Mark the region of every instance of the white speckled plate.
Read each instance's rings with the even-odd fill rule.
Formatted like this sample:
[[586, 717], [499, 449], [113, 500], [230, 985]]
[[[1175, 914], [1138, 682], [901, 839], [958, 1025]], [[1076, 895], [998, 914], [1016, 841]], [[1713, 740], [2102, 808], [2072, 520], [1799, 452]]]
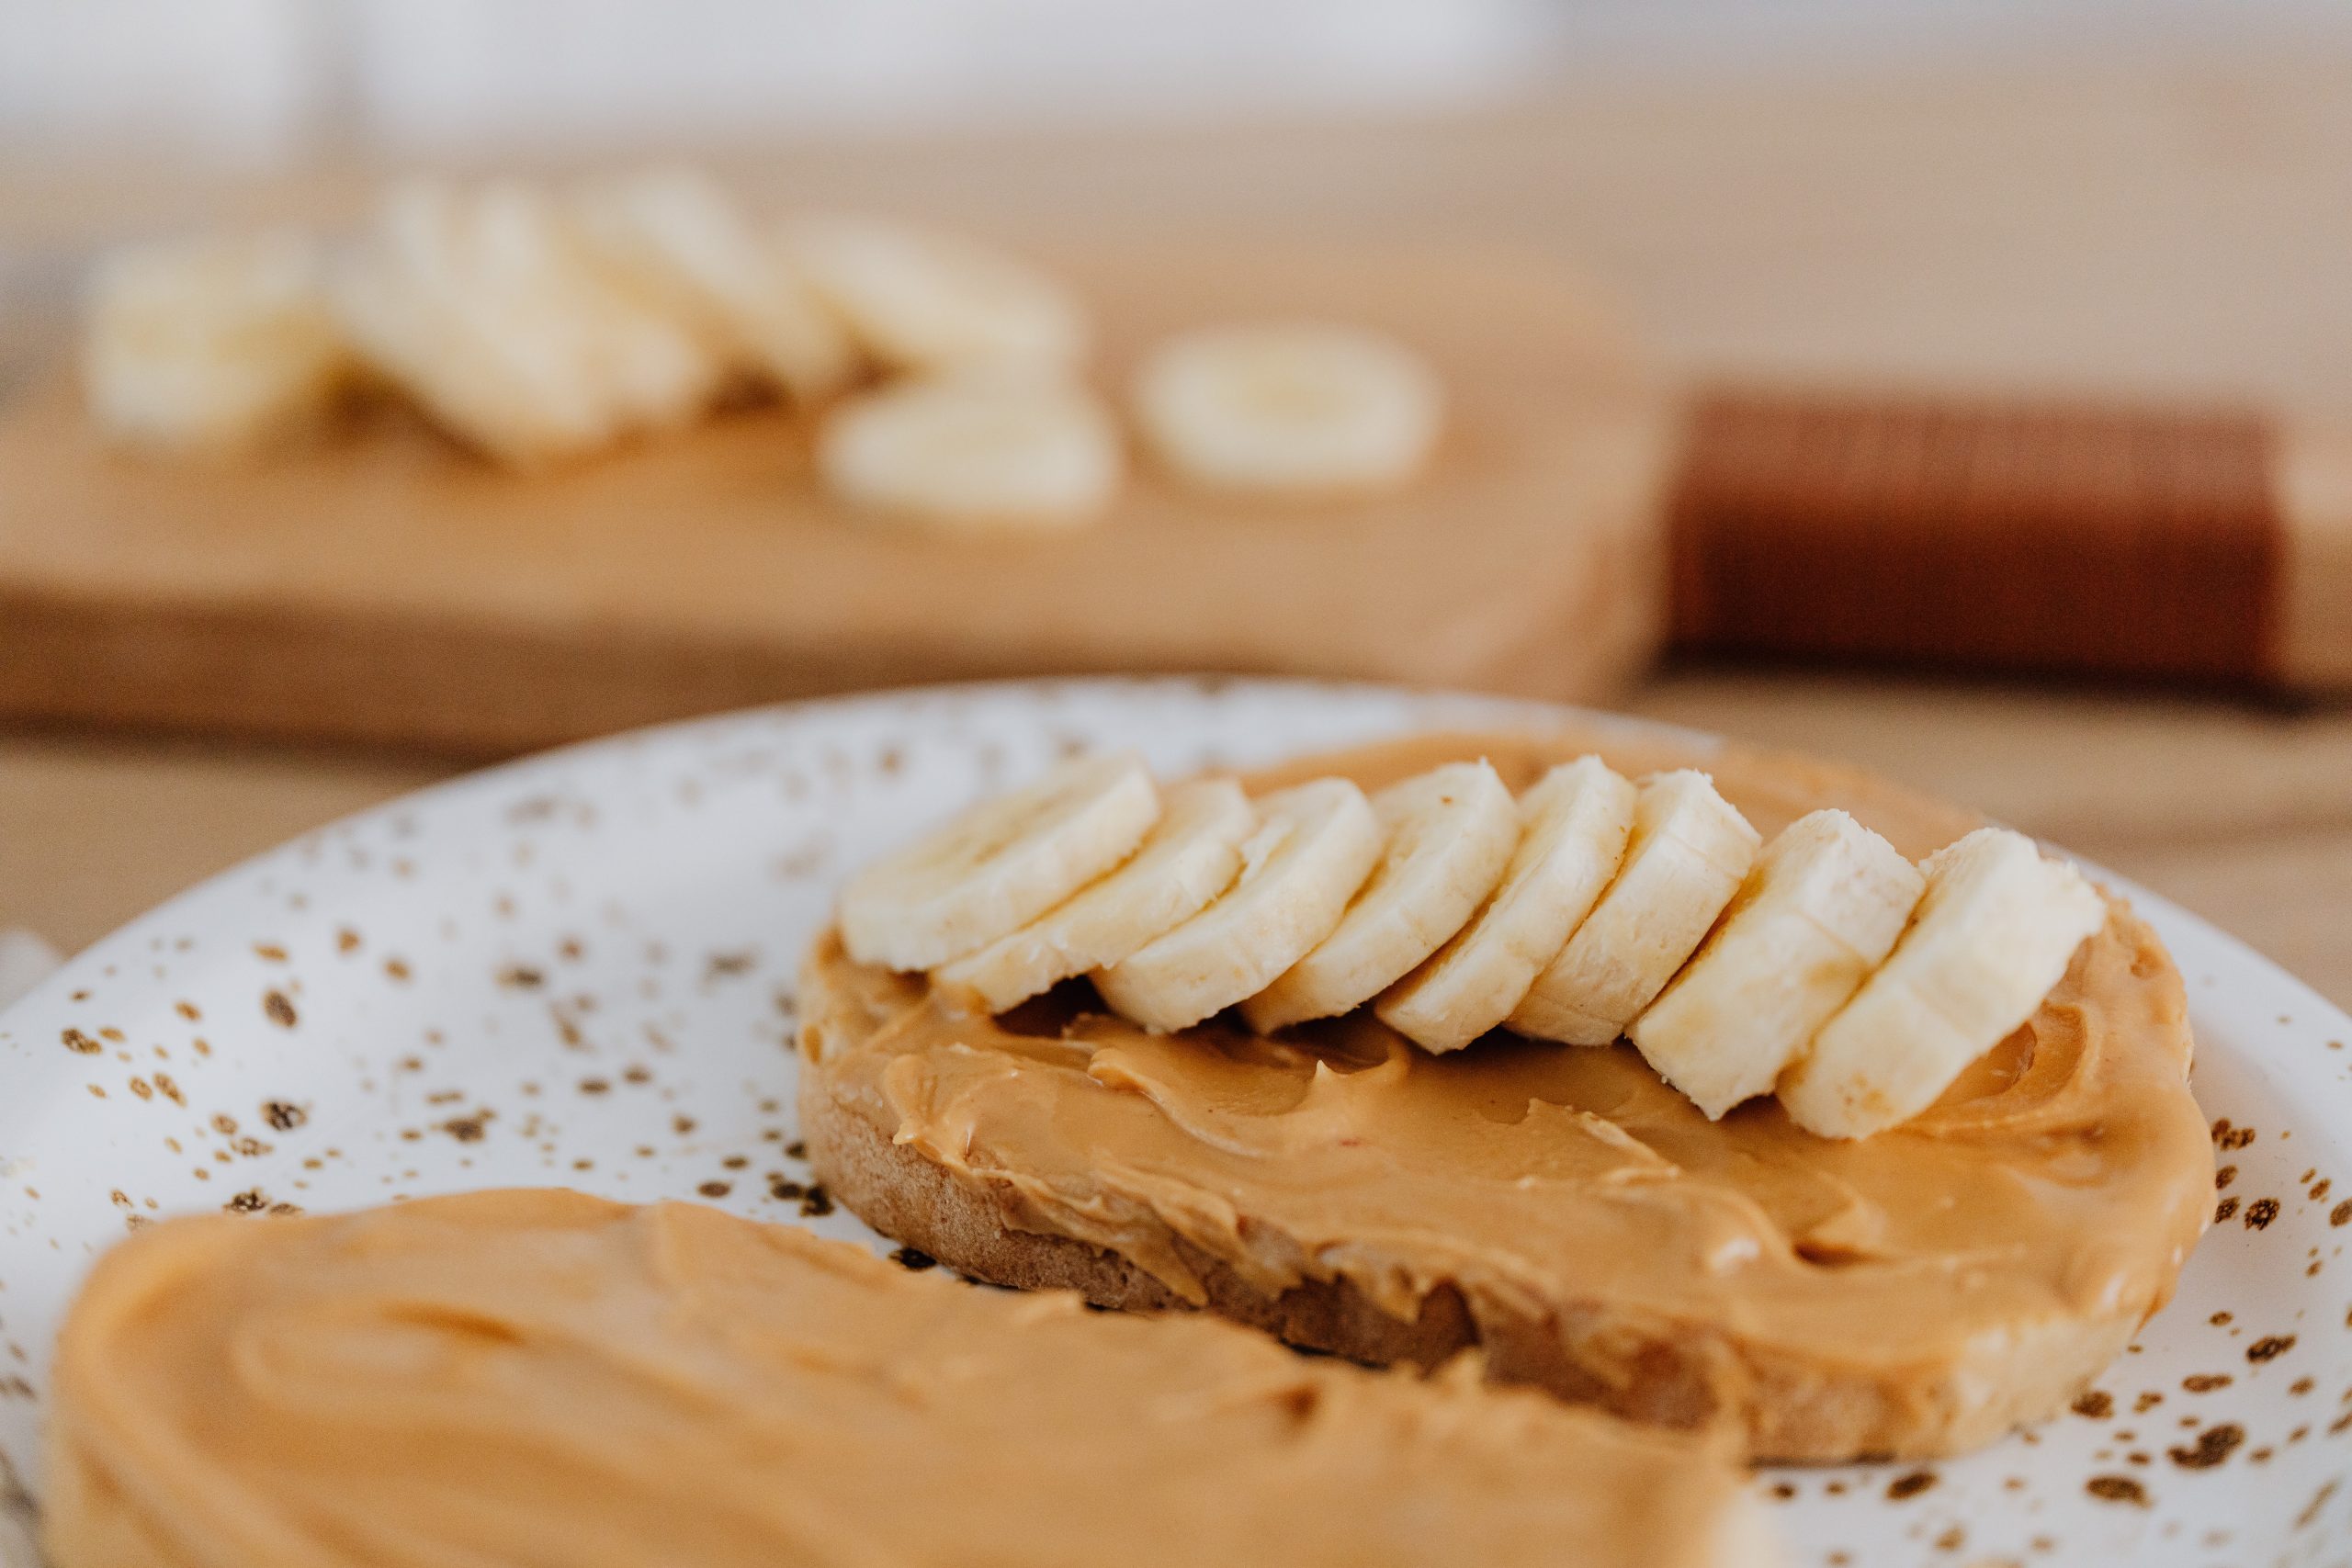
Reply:
[[[267, 854], [161, 908], [85, 953], [0, 1021], [0, 1467], [35, 1493], [47, 1348], [70, 1292], [93, 1256], [146, 1217], [192, 1210], [344, 1207], [488, 1184], [569, 1183], [625, 1200], [699, 1196], [744, 1213], [888, 1245], [801, 1189], [808, 1174], [792, 1155], [791, 976], [841, 871], [901, 838], [904, 829], [1083, 745], [1137, 745], [1165, 772], [1267, 759], [1418, 728], [1540, 717], [1546, 710], [1472, 699], [1274, 682], [1082, 682], [946, 689], [769, 710], [647, 732], [492, 771], [365, 814]], [[2151, 896], [2134, 895], [2185, 970], [2200, 1047], [2195, 1087], [2223, 1146], [2220, 1223], [2193, 1259], [2179, 1296], [2074, 1414], [1960, 1462], [1775, 1472], [1764, 1476], [1801, 1564], [2124, 1563], [2205, 1568], [2352, 1562], [2352, 1021], [2233, 941]]]

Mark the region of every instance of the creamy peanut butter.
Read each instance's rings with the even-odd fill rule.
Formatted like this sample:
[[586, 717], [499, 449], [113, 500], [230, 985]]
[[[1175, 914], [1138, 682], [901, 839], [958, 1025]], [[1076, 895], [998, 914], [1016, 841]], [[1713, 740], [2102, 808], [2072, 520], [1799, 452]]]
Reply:
[[[2185, 1080], [2191, 1049], [2179, 976], [2150, 931], [2120, 904], [2035, 1016], [1914, 1122], [1859, 1143], [1825, 1142], [1795, 1128], [1769, 1099], [1710, 1122], [1626, 1046], [1577, 1049], [1496, 1036], [1453, 1055], [1429, 1056], [1362, 1013], [1264, 1039], [1216, 1024], [1155, 1038], [1064, 993], [998, 1020], [959, 1014], [915, 978], [854, 966], [828, 941], [812, 955], [804, 989], [804, 1121], [819, 1098], [945, 1171], [1015, 1232], [1071, 1238], [1127, 1259], [1183, 1302], [1204, 1302], [1204, 1269], [1225, 1269], [1264, 1296], [1339, 1281], [1399, 1321], [1464, 1308], [1461, 1341], [1484, 1340], [1498, 1371], [1657, 1420], [1733, 1425], [1758, 1456], [1817, 1459], [1949, 1451], [2052, 1410], [2165, 1300], [2211, 1207], [2211, 1148]], [[1521, 788], [1552, 762], [1594, 749], [1624, 772], [1700, 765], [1767, 836], [1811, 808], [1840, 805], [1916, 857], [1976, 826], [1975, 818], [1857, 773], [1776, 755], [1620, 741], [1609, 733], [1427, 739], [1298, 764], [1252, 784], [1341, 773], [1371, 787], [1451, 758], [1486, 754]]]
[[178, 1220], [135, 1235], [103, 1260], [74, 1310], [59, 1348], [45, 1540], [56, 1568], [480, 1568], [497, 1563], [566, 1568], [947, 1568], [957, 1565], [1600, 1563], [1678, 1568], [1763, 1562], [1751, 1506], [1728, 1463], [1701, 1444], [1453, 1377], [1423, 1382], [1303, 1359], [1227, 1324], [1090, 1314], [1069, 1294], [1015, 1296], [900, 1269], [852, 1247], [684, 1204], [631, 1208], [556, 1190], [438, 1198], [337, 1218]]

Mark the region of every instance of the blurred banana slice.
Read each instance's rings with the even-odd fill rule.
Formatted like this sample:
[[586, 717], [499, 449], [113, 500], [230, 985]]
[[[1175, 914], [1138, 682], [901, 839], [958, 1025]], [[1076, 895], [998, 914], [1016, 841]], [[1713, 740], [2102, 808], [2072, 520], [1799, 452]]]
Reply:
[[1343, 1013], [1374, 997], [1426, 959], [1461, 929], [1497, 887], [1520, 838], [1519, 814], [1510, 793], [1489, 762], [1450, 763], [1387, 787], [1371, 798], [1385, 843], [1378, 862], [1331, 934], [1258, 994], [1241, 1003], [1243, 1021], [1261, 1034], [1288, 1024]]
[[965, 238], [876, 219], [850, 216], [811, 216], [792, 220], [781, 231], [785, 252], [866, 351], [894, 371], [939, 372], [977, 365], [1014, 366], [1065, 373], [1074, 371], [1087, 355], [1090, 335], [1084, 310], [1069, 289], [1019, 259]]
[[1274, 794], [1258, 801], [1259, 826], [1242, 848], [1243, 868], [1237, 883], [1201, 912], [1094, 976], [1097, 988], [1116, 1013], [1157, 1033], [1186, 1028], [1259, 992], [1333, 931], [1381, 855], [1384, 837], [1373, 808], [1360, 788], [1347, 780], [1325, 777]]
[[610, 284], [589, 264], [555, 203], [541, 192], [503, 182], [472, 192], [415, 181], [390, 194], [371, 238], [335, 272], [334, 296], [342, 321], [368, 358], [454, 434], [503, 461], [526, 464], [594, 449], [638, 430], [680, 424], [703, 412], [723, 375], [725, 364], [692, 329]]
[[1383, 994], [1374, 1008], [1382, 1021], [1432, 1053], [1456, 1050], [1502, 1024], [1527, 994], [1540, 971], [1559, 953], [1618, 870], [1632, 829], [1636, 788], [1595, 756], [1554, 767], [1517, 804], [1522, 825], [1520, 840], [1498, 890], [1469, 923], [1432, 957]]
[[1930, 1105], [1965, 1067], [2026, 1021], [2064, 974], [2080, 944], [2105, 925], [2105, 901], [2070, 863], [2045, 858], [2032, 840], [2012, 830], [1982, 828], [1923, 861], [1926, 888], [1907, 928], [1885, 962], [1818, 1032], [1780, 1083], [1779, 1098], [1796, 1124], [1826, 1138], [1860, 1138], [1907, 1120]]
[[656, 308], [696, 328], [734, 367], [778, 387], [804, 404], [831, 396], [857, 374], [860, 357], [845, 329], [771, 235], [755, 225], [718, 182], [692, 169], [654, 169], [593, 186], [580, 192], [573, 205], [581, 235], [597, 258]]
[[1692, 959], [1625, 1032], [1655, 1069], [1713, 1120], [1753, 1096], [1770, 1092], [1783, 1070], [1892, 950], [1924, 888], [1924, 877], [1891, 844], [1842, 811], [1826, 808], [1800, 818], [1768, 843], [1728, 911]]
[[1443, 393], [1438, 376], [1412, 351], [1377, 333], [1329, 324], [1233, 325], [1188, 333], [1159, 345], [1135, 378], [1134, 401], [1140, 431], [1158, 460], [1180, 479], [1204, 489], [1296, 496], [1355, 493], [1399, 487], [1425, 467], [1442, 423]]
[[254, 235], [207, 237], [126, 248], [103, 258], [88, 295], [83, 370], [89, 406], [104, 431], [127, 444], [172, 452], [226, 451], [254, 446], [315, 419], [330, 407], [351, 369], [351, 355], [328, 304], [322, 254], [312, 240], [298, 231], [283, 231]]
[[1572, 1044], [1599, 1045], [1612, 1043], [1689, 958], [1745, 880], [1761, 838], [1702, 772], [1681, 770], [1642, 780], [1627, 851], [1621, 871], [1560, 954], [1543, 971], [1507, 1022], [1518, 1032]]
[[1116, 963], [1197, 913], [1231, 885], [1242, 867], [1241, 847], [1256, 825], [1256, 814], [1238, 783], [1215, 778], [1179, 784], [1165, 794], [1161, 818], [1131, 859], [1030, 925], [933, 972], [933, 980], [950, 999], [977, 1011], [1001, 1012], [1066, 979]]
[[1108, 411], [1086, 389], [1051, 378], [969, 370], [943, 379], [906, 381], [845, 400], [830, 414], [819, 435], [815, 462], [825, 485], [853, 506], [949, 531], [1065, 530], [1097, 520], [1117, 493], [1125, 468], [1118, 431]]
[[845, 948], [854, 959], [902, 971], [933, 968], [981, 949], [1029, 924], [1119, 865], [1136, 852], [1162, 813], [1157, 787], [1141, 760], [1130, 752], [1073, 758], [1026, 787], [981, 802], [897, 853], [868, 866], [843, 886], [837, 915]]

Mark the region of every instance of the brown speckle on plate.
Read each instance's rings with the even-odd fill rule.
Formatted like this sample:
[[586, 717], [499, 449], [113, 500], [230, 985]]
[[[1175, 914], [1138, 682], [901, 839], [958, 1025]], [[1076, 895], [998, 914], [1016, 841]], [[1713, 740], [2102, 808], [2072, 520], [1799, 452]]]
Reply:
[[488, 1122], [496, 1113], [484, 1108], [467, 1115], [455, 1116], [436, 1124], [436, 1130], [443, 1132], [459, 1143], [473, 1143], [481, 1141], [486, 1135]]
[[2234, 1423], [2223, 1423], [2205, 1429], [2189, 1447], [2173, 1448], [2167, 1451], [2174, 1464], [2188, 1469], [2208, 1469], [2221, 1466], [2245, 1440], [2245, 1434], [2243, 1427]]

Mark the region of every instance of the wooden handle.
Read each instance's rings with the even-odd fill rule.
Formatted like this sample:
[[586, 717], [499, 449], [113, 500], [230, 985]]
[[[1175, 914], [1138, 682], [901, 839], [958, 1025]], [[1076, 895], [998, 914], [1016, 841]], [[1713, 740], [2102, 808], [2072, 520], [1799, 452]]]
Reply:
[[1684, 648], [2021, 671], [2088, 672], [2238, 683], [2352, 687], [2352, 449], [2244, 412], [1720, 390], [1696, 400], [1669, 509], [1673, 635]]

